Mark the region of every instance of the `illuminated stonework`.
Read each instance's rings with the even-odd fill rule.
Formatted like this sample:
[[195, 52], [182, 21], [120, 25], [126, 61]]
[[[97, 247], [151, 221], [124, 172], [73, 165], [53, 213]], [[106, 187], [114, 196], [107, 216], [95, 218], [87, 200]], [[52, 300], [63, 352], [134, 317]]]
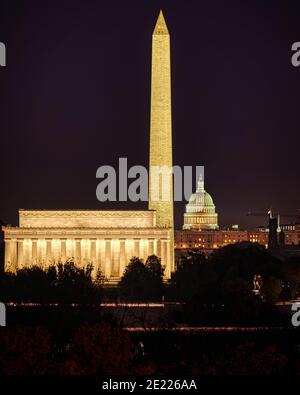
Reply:
[[38, 227], [45, 228], [58, 228], [62, 227], [67, 228], [72, 228], [76, 227], [83, 228], [96, 228], [100, 227], [119, 228], [121, 223], [123, 227], [139, 228], [152, 227], [156, 227], [156, 214], [152, 211], [131, 211], [87, 210], [23, 210], [19, 210], [19, 223], [21, 228], [34, 228]]
[[84, 211], [80, 210], [62, 211], [20, 210], [20, 227], [4, 227], [5, 239], [5, 271], [14, 271], [20, 268], [36, 265], [44, 268], [52, 264], [65, 261], [69, 259], [74, 260], [77, 264], [82, 266], [93, 262], [95, 275], [99, 269], [104, 274], [108, 281], [118, 281], [122, 275], [126, 265], [134, 255], [144, 259], [149, 255], [155, 254], [161, 257], [162, 263], [166, 270], [166, 277], [170, 277], [170, 247], [173, 242], [173, 233], [171, 229], [155, 227], [156, 215], [155, 211]]
[[[152, 37], [152, 69], [151, 92], [151, 114], [150, 135], [149, 188], [149, 209], [157, 210], [157, 225], [164, 227], [173, 227], [173, 200], [172, 173], [167, 178], [166, 183], [162, 183], [162, 174], [154, 174], [153, 168], [156, 166], [163, 167], [172, 168], [172, 136], [171, 113], [171, 82], [170, 59], [170, 37], [168, 31], [162, 12], [160, 12]], [[163, 202], [163, 189], [167, 185], [169, 190], [168, 198]], [[159, 199], [152, 199], [155, 192], [159, 193]], [[151, 188], [155, 188], [154, 192]]]
[[214, 230], [218, 229], [218, 215], [215, 211], [215, 206], [212, 199], [211, 195], [205, 191], [204, 186], [204, 182], [201, 177], [198, 183], [196, 193], [192, 194], [186, 207], [186, 211], [184, 215], [184, 222], [183, 229], [198, 230]]
[[[151, 85], [151, 111], [150, 132], [149, 185], [149, 209], [157, 212], [157, 227], [169, 228], [173, 231], [174, 226], [173, 213], [173, 184], [171, 171], [164, 179], [163, 173], [155, 173], [154, 168], [165, 168], [171, 170], [173, 164], [172, 159], [172, 132], [171, 109], [171, 78], [170, 55], [170, 37], [162, 11], [161, 10], [152, 36], [152, 62]], [[171, 252], [172, 270], [174, 269], [173, 258], [174, 249], [172, 241]]]
[[[145, 259], [150, 255], [155, 254], [160, 257], [165, 270], [165, 276], [169, 279], [174, 268], [173, 194], [172, 179], [170, 175], [170, 195], [168, 201], [159, 200], [154, 202], [149, 198], [149, 211], [141, 211], [55, 210], [19, 210], [19, 227], [3, 227], [5, 242], [5, 271], [14, 271], [20, 268], [38, 265], [44, 268], [54, 263], [61, 262], [71, 259], [81, 266], [92, 262], [95, 268], [94, 275], [100, 269], [108, 281], [118, 281], [130, 259], [135, 256]], [[170, 72], [170, 43], [169, 34], [161, 11], [153, 35], [150, 143], [150, 180], [152, 176], [151, 166], [165, 166], [172, 167], [171, 99]]]

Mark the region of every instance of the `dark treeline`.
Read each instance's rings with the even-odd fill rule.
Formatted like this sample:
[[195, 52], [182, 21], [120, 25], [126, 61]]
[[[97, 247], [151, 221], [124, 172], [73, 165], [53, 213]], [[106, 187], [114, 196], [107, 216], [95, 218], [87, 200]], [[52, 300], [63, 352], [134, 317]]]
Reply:
[[[4, 273], [0, 279], [0, 300], [4, 302], [26, 302], [72, 304], [98, 304], [104, 299], [135, 301], [170, 301], [183, 302], [184, 310], [176, 315], [176, 321], [192, 324], [218, 325], [225, 324], [247, 325], [260, 324], [277, 324], [282, 321], [274, 309], [274, 301], [294, 299], [300, 292], [300, 257], [294, 257], [283, 262], [273, 256], [266, 250], [257, 244], [236, 243], [222, 248], [207, 256], [198, 251], [191, 251], [187, 256], [182, 258], [170, 280], [164, 282], [163, 277], [164, 271], [159, 258], [154, 255], [148, 257], [145, 262], [137, 257], [132, 258], [127, 267], [117, 287], [104, 288], [104, 279], [100, 272], [93, 275], [93, 265], [82, 268], [78, 268], [73, 261], [51, 266], [44, 270], [38, 267], [20, 269], [15, 273]], [[259, 287], [253, 292], [255, 278], [260, 278]]]
[[82, 268], [77, 266], [71, 261], [63, 264], [52, 265], [45, 269], [35, 266], [28, 268], [22, 268], [15, 273], [7, 272], [2, 275], [0, 279], [0, 294], [2, 302], [29, 303], [27, 302], [40, 303], [78, 303], [82, 304], [89, 303], [100, 303], [102, 296], [102, 287], [103, 279], [100, 272], [96, 275], [94, 280], [92, 277], [93, 265], [88, 265]]
[[161, 259], [154, 255], [150, 255], [147, 259], [145, 263], [140, 259], [136, 257], [132, 258], [127, 266], [119, 284], [119, 296], [126, 300], [147, 301], [160, 301], [165, 292], [165, 285], [163, 281], [164, 270], [161, 264]]
[[[119, 374], [123, 373], [138, 374], [260, 374], [283, 374], [300, 372], [300, 366], [298, 349], [299, 339], [298, 331], [292, 328], [288, 317], [279, 315], [274, 302], [294, 298], [299, 294], [300, 274], [300, 259], [295, 257], [282, 262], [258, 245], [240, 243], [222, 248], [207, 256], [198, 251], [192, 251], [182, 259], [171, 279], [165, 283], [163, 279], [164, 271], [159, 258], [153, 255], [144, 262], [136, 257], [131, 259], [118, 286], [105, 288], [102, 273], [93, 273], [92, 265], [81, 268], [70, 262], [51, 266], [44, 270], [38, 267], [24, 268], [14, 273], [4, 273], [0, 279], [0, 300], [4, 302], [16, 302], [15, 306], [7, 305], [7, 327], [0, 330], [0, 374]], [[173, 311], [172, 325], [209, 326], [287, 326], [282, 330], [272, 328], [262, 334], [258, 332], [251, 334], [187, 334], [164, 331], [154, 332], [147, 329], [142, 333], [128, 333], [111, 311], [99, 307], [99, 303], [109, 297], [114, 300], [143, 301], [180, 301], [182, 309]], [[258, 289], [253, 293], [255, 276], [260, 278]], [[21, 302], [38, 302], [40, 306], [24, 306]], [[55, 302], [59, 306], [48, 306]]]
[[[289, 324], [287, 316], [282, 316], [275, 307], [274, 303], [281, 300], [289, 300], [294, 298], [299, 294], [300, 278], [300, 257], [291, 258], [283, 262], [273, 256], [264, 248], [257, 244], [238, 243], [233, 245], [229, 245], [216, 251], [208, 257], [201, 253], [196, 251], [184, 258], [173, 275], [168, 290], [170, 299], [177, 298], [186, 302], [184, 312], [178, 319], [189, 324], [212, 325], [239, 325], [243, 326], [262, 325], [267, 326]], [[259, 285], [254, 293], [255, 286], [253, 281], [260, 278]]]

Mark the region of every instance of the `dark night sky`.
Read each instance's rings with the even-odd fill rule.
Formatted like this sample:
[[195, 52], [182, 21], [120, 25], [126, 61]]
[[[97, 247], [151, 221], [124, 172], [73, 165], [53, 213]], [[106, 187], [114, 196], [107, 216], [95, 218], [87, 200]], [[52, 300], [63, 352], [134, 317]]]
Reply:
[[[0, 40], [7, 45], [7, 67], [0, 69], [0, 129], [1, 133], [0, 192], [0, 218], [7, 223], [17, 224], [17, 208], [144, 208], [144, 204], [106, 204], [97, 202], [95, 194], [97, 182], [95, 175], [98, 166], [108, 164], [115, 165], [119, 157], [128, 157], [129, 165], [148, 163], [150, 90], [151, 36], [159, 10], [163, 9], [171, 35], [174, 165], [205, 165], [206, 188], [213, 196], [222, 225], [237, 223], [243, 226], [259, 225], [265, 219], [245, 217], [247, 210], [264, 211], [271, 205], [282, 213], [294, 213], [299, 206], [299, 138], [300, 69], [291, 65], [291, 44], [300, 40], [300, 3], [289, 1], [188, 1], [123, 0], [119, 1], [66, 1], [0, 0]], [[182, 224], [183, 204], [175, 204], [175, 216], [177, 228]]]

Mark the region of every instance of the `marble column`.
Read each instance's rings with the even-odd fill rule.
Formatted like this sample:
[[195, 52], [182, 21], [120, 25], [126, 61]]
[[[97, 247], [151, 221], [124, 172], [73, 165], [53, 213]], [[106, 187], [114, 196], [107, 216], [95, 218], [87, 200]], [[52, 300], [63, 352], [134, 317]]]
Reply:
[[36, 239], [32, 239], [32, 260], [31, 265], [34, 266], [32, 265], [36, 265], [38, 264], [37, 259], [37, 241]]
[[61, 262], [61, 240], [59, 239], [53, 239], [52, 242], [52, 253], [53, 261], [56, 263]]
[[105, 240], [101, 239], [99, 240], [97, 240], [97, 254], [98, 266], [98, 270], [100, 270], [102, 275], [104, 275], [105, 265], [105, 249], [106, 243], [105, 245]]
[[11, 247], [10, 240], [5, 240], [5, 271], [11, 271]]
[[149, 256], [154, 254], [154, 241], [153, 239], [149, 239], [148, 242], [148, 254]]
[[156, 255], [160, 258], [162, 258], [161, 253], [162, 253], [161, 249], [161, 245], [162, 241], [159, 239], [157, 239], [156, 242]]
[[81, 261], [84, 266], [86, 266], [89, 262], [90, 264], [91, 256], [91, 249], [90, 240], [88, 239], [83, 239], [81, 242]]
[[141, 246], [140, 251], [141, 249], [140, 253], [141, 257], [145, 262], [148, 256], [148, 249], [147, 240], [143, 239], [139, 241]]
[[172, 277], [171, 276], [171, 244], [169, 240], [166, 243], [166, 259], [165, 276], [168, 278]]
[[96, 277], [98, 268], [97, 266], [96, 251], [96, 241], [95, 239], [91, 239], [90, 242], [90, 264], [91, 262], [93, 266], [93, 270], [92, 274], [94, 278]]
[[17, 241], [16, 239], [11, 241], [12, 245], [11, 248], [11, 252], [12, 268], [13, 272], [16, 272], [17, 268]]
[[17, 268], [20, 269], [22, 268], [24, 264], [23, 261], [23, 240], [20, 240], [20, 238], [17, 242], [17, 258], [18, 256], [17, 263]]
[[66, 244], [66, 239], [61, 239], [61, 250], [60, 259], [62, 263], [65, 263], [67, 259]]
[[17, 263], [17, 241], [15, 240], [8, 240], [6, 241], [5, 242], [5, 271], [9, 271], [14, 272], [16, 271]]
[[167, 242], [166, 240], [162, 240], [161, 243], [161, 261], [164, 268], [166, 269], [167, 259]]
[[66, 242], [66, 259], [70, 259], [75, 262], [76, 261], [75, 244], [75, 240], [73, 239], [67, 239]]
[[104, 274], [107, 279], [109, 279], [111, 276], [111, 268], [112, 264], [111, 255], [111, 241], [110, 239], [106, 239], [105, 242], [105, 265]]
[[31, 239], [26, 239], [24, 243], [24, 261], [25, 267], [31, 267], [32, 265], [32, 243]]
[[125, 268], [128, 265], [131, 259], [134, 255], [134, 241], [130, 239], [126, 239], [125, 244], [125, 257], [126, 255], [125, 262]]
[[38, 239], [37, 242], [37, 263], [40, 267], [44, 267], [44, 245], [45, 241], [41, 239]]
[[114, 239], [113, 241], [112, 239], [112, 265], [111, 274], [113, 277], [117, 277], [119, 276], [120, 266], [120, 243], [118, 239]]
[[75, 262], [77, 265], [81, 265], [81, 239], [76, 239], [75, 254]]
[[134, 255], [135, 257], [139, 257], [140, 259], [140, 240], [138, 239], [134, 239]]
[[126, 266], [126, 256], [125, 243], [125, 239], [120, 239], [120, 262], [119, 273], [119, 277], [122, 277], [123, 274]]
[[53, 264], [52, 251], [52, 239], [46, 239], [46, 265]]

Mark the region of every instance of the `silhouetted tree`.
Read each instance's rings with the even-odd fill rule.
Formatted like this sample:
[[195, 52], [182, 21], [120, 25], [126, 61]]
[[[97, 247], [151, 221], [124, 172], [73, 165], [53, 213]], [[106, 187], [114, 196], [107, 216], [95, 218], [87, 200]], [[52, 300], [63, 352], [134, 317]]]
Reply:
[[148, 256], [147, 261], [146, 259], [145, 265], [149, 279], [147, 282], [148, 288], [147, 292], [151, 299], [155, 299], [157, 300], [161, 298], [163, 294], [164, 290], [163, 278], [164, 274], [164, 269], [161, 264], [161, 259], [159, 258], [155, 255], [150, 255], [152, 256]]
[[133, 257], [125, 269], [125, 271], [119, 283], [121, 295], [128, 299], [137, 300], [144, 300], [147, 295], [147, 285], [148, 273], [146, 268], [142, 260], [137, 257]]
[[89, 264], [85, 267], [81, 268], [76, 266], [74, 262], [70, 261], [63, 264], [59, 263], [57, 266], [57, 278], [56, 282], [57, 294], [57, 301], [61, 303], [85, 303], [91, 300], [94, 292], [94, 288], [92, 278], [92, 274], [93, 266]]
[[161, 265], [160, 259], [154, 255], [147, 257], [146, 264], [140, 259], [136, 257], [132, 258], [127, 266], [119, 284], [121, 295], [126, 298], [132, 300], [143, 301], [156, 300], [162, 296], [163, 292], [163, 274], [164, 270]]
[[226, 246], [215, 251], [209, 258], [211, 264], [213, 264], [218, 278], [218, 282], [224, 283], [238, 278], [245, 280], [253, 289], [253, 278], [256, 273], [260, 273], [263, 280], [270, 276], [278, 277], [280, 272], [281, 264], [282, 264], [280, 260], [274, 257], [262, 246], [256, 243], [242, 242]]
[[226, 324], [245, 325], [258, 324], [264, 322], [275, 322], [277, 317], [270, 305], [264, 304], [259, 296], [253, 294], [253, 280], [255, 273], [260, 272], [264, 280], [273, 276], [274, 278], [279, 275], [281, 262], [272, 256], [263, 247], [247, 243], [238, 243], [224, 247], [216, 251], [208, 257], [191, 255], [182, 260], [176, 271], [172, 276], [170, 284], [170, 293], [174, 299], [186, 301], [185, 310], [187, 321], [194, 324], [198, 323], [215, 325]]
[[204, 288], [208, 288], [209, 284], [213, 284], [215, 281], [215, 274], [211, 265], [208, 265], [208, 260], [204, 254], [191, 252], [189, 256], [183, 257], [177, 267], [177, 269], [171, 276], [170, 286], [168, 288], [168, 296], [175, 300], [182, 301], [186, 301], [191, 299], [197, 294], [200, 287]]
[[76, 303], [80, 304], [93, 303], [100, 303], [102, 296], [102, 292], [103, 278], [100, 272], [96, 274], [95, 282], [92, 277], [93, 266], [80, 267], [76, 266], [74, 262], [68, 260], [68, 262], [50, 266], [44, 270], [37, 266], [19, 269], [16, 273], [4, 273], [0, 279], [0, 289], [2, 301], [48, 303], [54, 302], [58, 303]]

